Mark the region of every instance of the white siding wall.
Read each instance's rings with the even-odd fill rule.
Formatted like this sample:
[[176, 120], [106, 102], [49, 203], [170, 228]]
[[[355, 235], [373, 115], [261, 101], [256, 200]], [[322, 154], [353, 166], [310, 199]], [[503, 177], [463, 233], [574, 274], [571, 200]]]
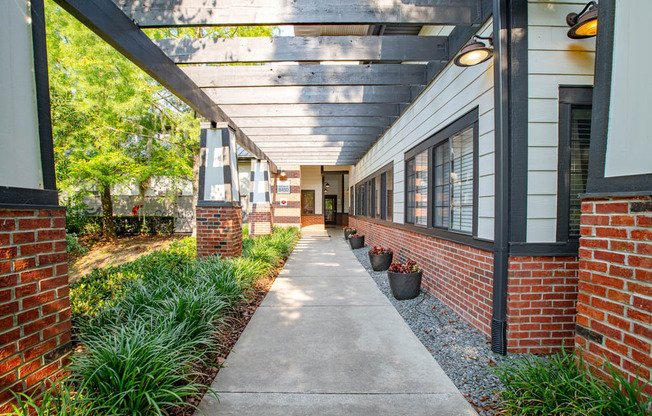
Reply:
[[0, 6], [0, 77], [0, 186], [8, 186], [38, 189], [43, 187], [40, 157], [39, 139], [36, 104], [36, 90], [34, 74], [33, 52], [29, 6], [26, 0], [1, 0]]
[[649, 17], [652, 12], [652, 2], [648, 0], [629, 0], [616, 3], [612, 76], [607, 148], [605, 164], [605, 177], [623, 176], [652, 173], [652, 131], [648, 125], [650, 109], [650, 98], [652, 94], [652, 84], [649, 80], [652, 57], [646, 50], [649, 45], [649, 40], [646, 33]]
[[574, 40], [567, 37], [568, 27], [565, 20], [567, 13], [580, 11], [587, 2], [543, 0], [528, 0], [529, 31], [528, 35], [529, 47], [528, 59], [529, 95], [528, 164], [527, 242], [552, 242], [556, 241], [558, 146], [558, 91], [560, 85], [593, 85], [595, 39]]
[[323, 194], [322, 181], [321, 166], [301, 166], [301, 190], [315, 190], [315, 215], [323, 215]]
[[[475, 107], [479, 107], [479, 205], [478, 238], [493, 239], [494, 223], [494, 121], [493, 60], [474, 67], [463, 69], [450, 64], [429, 85], [418, 98], [357, 164], [351, 182], [354, 184], [393, 160], [394, 165], [394, 222], [404, 223], [404, 152], [426, 139]], [[486, 36], [493, 32], [491, 19], [480, 29], [479, 34]]]

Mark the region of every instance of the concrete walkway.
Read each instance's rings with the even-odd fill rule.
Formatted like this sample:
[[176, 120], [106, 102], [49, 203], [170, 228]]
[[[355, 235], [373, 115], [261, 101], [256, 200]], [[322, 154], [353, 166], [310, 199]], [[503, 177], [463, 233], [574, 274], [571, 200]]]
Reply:
[[207, 394], [199, 408], [207, 415], [270, 415], [344, 415], [349, 416], [372, 415], [477, 415], [430, 354], [420, 342], [357, 260], [342, 237], [342, 230], [318, 233], [304, 234], [280, 275], [233, 349], [211, 387], [219, 394], [220, 402]]

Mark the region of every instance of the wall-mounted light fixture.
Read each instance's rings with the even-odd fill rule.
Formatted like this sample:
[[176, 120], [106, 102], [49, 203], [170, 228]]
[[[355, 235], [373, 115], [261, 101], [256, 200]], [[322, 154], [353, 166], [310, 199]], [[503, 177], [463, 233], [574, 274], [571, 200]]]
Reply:
[[574, 39], [582, 39], [597, 36], [598, 16], [598, 4], [594, 1], [589, 1], [580, 13], [569, 13], [566, 18], [567, 24], [571, 27], [567, 34], [568, 37]]
[[330, 184], [326, 182], [325, 185], [326, 188], [329, 188], [330, 186]]
[[[462, 67], [468, 67], [477, 65], [490, 59], [493, 55], [493, 36], [483, 37], [475, 35], [470, 43], [463, 47], [460, 52], [454, 60], [455, 65]], [[482, 42], [481, 40], [487, 41], [487, 43]]]
[[279, 178], [279, 179], [284, 181], [287, 180], [287, 175], [285, 171], [281, 171]]

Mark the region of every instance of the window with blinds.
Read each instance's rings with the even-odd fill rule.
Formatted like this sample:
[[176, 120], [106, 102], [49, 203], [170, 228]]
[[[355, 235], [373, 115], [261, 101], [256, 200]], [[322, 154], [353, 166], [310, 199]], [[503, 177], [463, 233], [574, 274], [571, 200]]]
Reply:
[[474, 178], [473, 165], [473, 128], [468, 128], [462, 132], [451, 137], [450, 142], [450, 165], [451, 205], [450, 216], [450, 229], [471, 233], [473, 224], [473, 182]]
[[579, 195], [585, 193], [588, 174], [588, 168], [591, 126], [591, 108], [586, 106], [574, 106], [571, 108], [570, 137], [570, 157], [569, 180], [569, 237], [579, 238], [580, 234], [581, 201]]
[[393, 178], [394, 178], [392, 168], [387, 172], [386, 197], [386, 210], [385, 219], [391, 221], [393, 218]]
[[474, 235], [477, 198], [476, 194], [478, 122], [478, 112], [476, 108], [406, 152], [406, 223], [424, 226], [431, 230], [432, 234], [443, 236], [442, 232], [452, 231]]
[[407, 194], [406, 203], [406, 222], [411, 223], [415, 223], [416, 194], [415, 177], [415, 158], [406, 161], [406, 196]]
[[407, 222], [417, 225], [423, 226], [427, 226], [428, 222], [428, 151], [424, 150], [416, 155], [406, 163], [406, 167], [407, 171], [406, 175], [407, 183], [407, 214], [406, 218]]

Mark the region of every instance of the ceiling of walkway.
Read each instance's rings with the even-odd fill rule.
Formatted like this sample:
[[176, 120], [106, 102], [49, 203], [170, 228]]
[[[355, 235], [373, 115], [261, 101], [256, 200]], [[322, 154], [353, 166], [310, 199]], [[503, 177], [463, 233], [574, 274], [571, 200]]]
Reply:
[[293, 26], [295, 35], [269, 38], [228, 38], [166, 39], [153, 41], [271, 160], [277, 164], [349, 165], [357, 162], [410, 104], [436, 74], [468, 40], [487, 14], [487, 0], [194, 0], [113, 0], [140, 28], [186, 26], [249, 26], [254, 25]]

